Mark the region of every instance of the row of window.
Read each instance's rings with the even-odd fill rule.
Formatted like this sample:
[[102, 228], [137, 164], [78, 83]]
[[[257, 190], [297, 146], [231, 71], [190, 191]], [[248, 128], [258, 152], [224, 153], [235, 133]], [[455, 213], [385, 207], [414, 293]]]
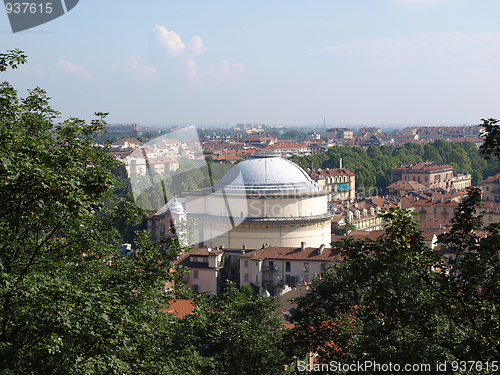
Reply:
[[[291, 263], [288, 261], [286, 262], [285, 263], [285, 272], [290, 272], [291, 267]], [[275, 268], [274, 267], [274, 263], [273, 261], [269, 261], [269, 269]], [[247, 268], [249, 267], [249, 262], [248, 260], [244, 260], [244, 267]], [[257, 262], [255, 262], [255, 266], [258, 267], [259, 263]]]
[[[295, 280], [293, 280], [291, 275], [287, 274], [286, 273], [284, 280], [284, 282], [288, 283], [295, 282], [299, 281], [296, 276]], [[249, 275], [250, 274], [246, 273], [244, 275], [244, 282], [249, 282]], [[303, 279], [299, 280], [307, 282], [309, 281], [309, 276], [304, 274]], [[259, 275], [255, 275], [255, 282], [258, 283], [259, 283]], [[273, 278], [269, 278], [269, 281], [273, 281]]]

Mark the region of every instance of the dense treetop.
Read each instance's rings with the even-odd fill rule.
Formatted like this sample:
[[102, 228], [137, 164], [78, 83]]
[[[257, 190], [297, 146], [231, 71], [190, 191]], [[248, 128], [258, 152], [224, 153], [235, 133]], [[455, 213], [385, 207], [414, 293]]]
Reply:
[[462, 142], [452, 142], [439, 139], [424, 145], [417, 143], [409, 142], [392, 150], [387, 146], [380, 146], [370, 145], [366, 151], [361, 147], [339, 146], [334, 146], [324, 153], [301, 157], [294, 156], [290, 159], [305, 169], [310, 168], [338, 168], [341, 158], [343, 165], [353, 171], [356, 175], [356, 186], [366, 188], [375, 187], [382, 191], [390, 184], [390, 170], [397, 165], [427, 161], [441, 161], [453, 166], [455, 171], [472, 173], [472, 186], [480, 185], [484, 179], [498, 172], [498, 161], [493, 159], [485, 160], [474, 143], [468, 141]]

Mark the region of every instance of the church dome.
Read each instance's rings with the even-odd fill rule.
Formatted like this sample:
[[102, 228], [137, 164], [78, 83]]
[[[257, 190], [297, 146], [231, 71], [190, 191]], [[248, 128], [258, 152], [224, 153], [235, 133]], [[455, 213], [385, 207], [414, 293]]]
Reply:
[[261, 151], [254, 154], [248, 159], [236, 165], [228, 171], [214, 187], [215, 191], [224, 189], [224, 192], [234, 194], [269, 195], [284, 195], [321, 192], [321, 187], [309, 177], [305, 171], [293, 162], [282, 158], [280, 154], [266, 151]]

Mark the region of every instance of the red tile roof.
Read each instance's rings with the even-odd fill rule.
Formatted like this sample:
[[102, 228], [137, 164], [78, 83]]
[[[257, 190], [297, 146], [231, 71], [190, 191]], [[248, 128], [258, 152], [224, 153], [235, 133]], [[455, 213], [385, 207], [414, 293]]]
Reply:
[[306, 247], [302, 252], [300, 248], [286, 247], [266, 247], [268, 248], [253, 251], [240, 256], [242, 257], [246, 257], [253, 260], [260, 259], [275, 259], [298, 260], [321, 261], [335, 260], [336, 261], [342, 261], [342, 257], [338, 252], [334, 251], [330, 248], [325, 248], [321, 255], [319, 253], [319, 249], [312, 247]]
[[168, 308], [162, 311], [172, 314], [181, 319], [185, 316], [191, 314], [193, 314], [193, 309], [194, 311], [195, 307], [192, 302], [194, 300], [190, 299], [180, 299], [176, 300], [173, 300], [168, 303]]

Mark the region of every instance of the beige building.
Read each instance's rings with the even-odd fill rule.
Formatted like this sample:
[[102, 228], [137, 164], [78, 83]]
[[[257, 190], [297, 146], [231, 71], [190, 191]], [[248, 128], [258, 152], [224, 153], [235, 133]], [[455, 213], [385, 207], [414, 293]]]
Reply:
[[451, 189], [453, 174], [453, 166], [440, 162], [425, 162], [423, 163], [416, 163], [401, 165], [391, 169], [391, 182], [393, 183], [399, 181], [415, 181], [429, 188], [436, 188]]
[[219, 249], [203, 248], [194, 248], [187, 252], [182, 254], [179, 259], [176, 260], [175, 263], [189, 268], [190, 272], [184, 276], [183, 281], [185, 285], [196, 293], [205, 292], [209, 292], [217, 295], [221, 290], [221, 284], [220, 273], [223, 266], [223, 251]]
[[318, 247], [306, 247], [303, 242], [300, 247], [263, 247], [262, 249], [249, 252], [240, 256], [240, 285], [248, 285], [253, 284], [259, 287], [261, 294], [279, 295], [281, 291], [289, 287], [293, 288], [299, 284], [308, 283], [321, 274], [331, 262], [341, 262], [341, 255], [322, 245]]
[[454, 173], [454, 175], [451, 181], [451, 189], [454, 190], [465, 190], [473, 184], [471, 184], [472, 178], [471, 174], [467, 173]]
[[401, 206], [406, 209], [413, 208], [418, 215], [418, 220], [439, 219], [446, 219], [450, 220], [454, 216], [459, 205], [459, 198], [449, 197], [436, 198], [433, 196], [428, 198], [424, 196], [407, 196], [401, 199]]
[[500, 223], [500, 203], [496, 202], [483, 202], [482, 206], [479, 209], [479, 214], [482, 215], [483, 225], [487, 226], [488, 225], [494, 223]]
[[328, 193], [309, 177], [305, 171], [295, 164], [272, 152], [261, 151], [253, 155], [248, 159], [236, 165], [213, 187], [186, 192], [186, 210], [189, 218], [197, 222], [195, 230], [198, 244], [202, 246], [222, 246], [227, 249], [260, 248], [265, 243], [275, 246], [300, 246], [301, 242], [305, 241], [313, 246], [329, 243], [331, 235], [330, 216], [327, 210]]
[[334, 213], [342, 215], [345, 219], [345, 223], [353, 226], [354, 230], [367, 231], [375, 231], [384, 229], [385, 223], [383, 219], [380, 215], [386, 210], [390, 208], [397, 207], [397, 201], [384, 198], [377, 196], [364, 198], [352, 204], [348, 202], [344, 202], [341, 204], [333, 207]]
[[332, 202], [343, 201], [353, 201], [355, 197], [355, 174], [347, 168], [338, 168], [332, 169], [326, 168], [328, 169], [309, 170], [307, 171], [308, 175], [322, 187], [329, 192], [329, 196], [328, 200]]
[[352, 140], [354, 137], [354, 131], [350, 129], [346, 128], [331, 128], [326, 131], [326, 135], [328, 139], [348, 139]]
[[496, 175], [488, 177], [487, 179], [483, 181], [483, 191], [482, 200], [492, 202], [500, 202], [500, 174], [496, 174]]

